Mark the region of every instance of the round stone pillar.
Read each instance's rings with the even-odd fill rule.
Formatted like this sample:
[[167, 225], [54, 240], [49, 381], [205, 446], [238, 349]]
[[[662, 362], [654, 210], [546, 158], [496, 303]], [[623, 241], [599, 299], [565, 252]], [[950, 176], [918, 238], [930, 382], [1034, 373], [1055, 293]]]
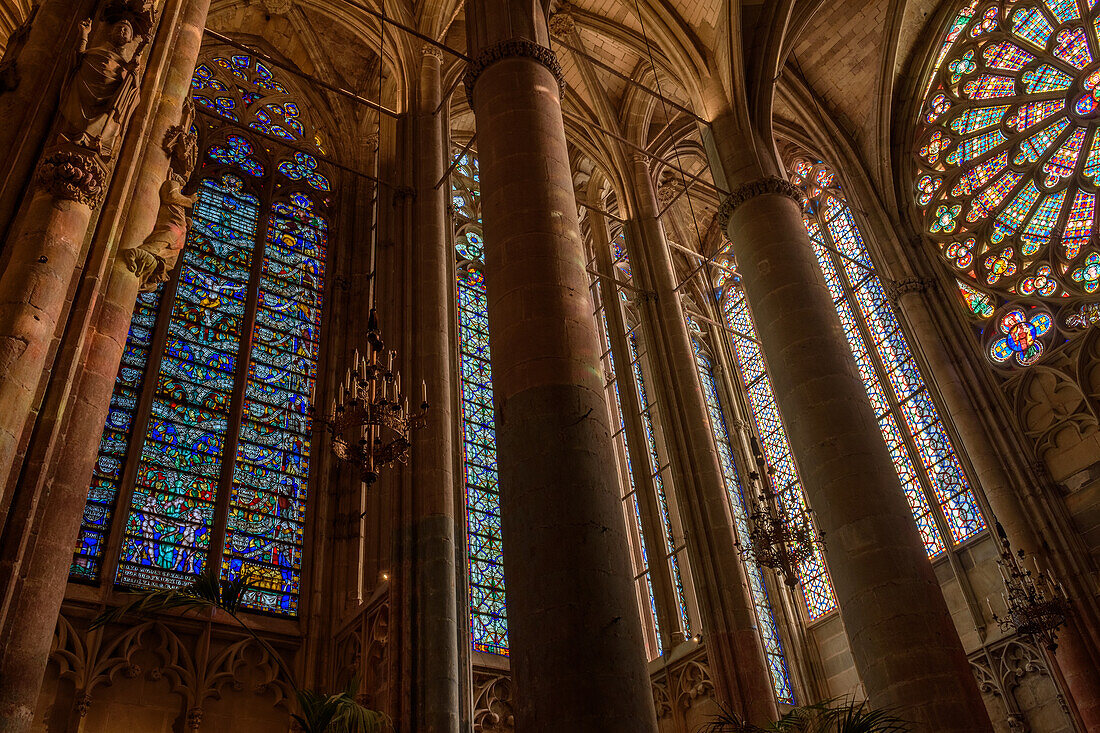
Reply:
[[472, 0], [467, 3], [468, 46], [472, 57], [466, 80], [477, 124], [502, 509], [502, 526], [517, 730], [643, 733], [657, 728], [630, 562], [603, 383], [601, 355], [561, 113], [559, 64], [550, 49], [542, 6], [520, 0]]
[[423, 47], [416, 121], [417, 185], [413, 277], [415, 359], [414, 396], [420, 379], [428, 382], [431, 405], [426, 428], [416, 434], [413, 449], [413, 524], [408, 535], [415, 543], [414, 558], [415, 595], [410, 599], [415, 608], [417, 664], [414, 668], [414, 708], [417, 719], [412, 727], [432, 733], [457, 733], [460, 725], [457, 576], [455, 531], [453, 411], [454, 401], [452, 376], [456, 356], [450, 319], [454, 277], [450, 264], [445, 185], [436, 186], [444, 175], [445, 150], [440, 106], [442, 53], [434, 46]]
[[816, 520], [826, 539], [826, 558], [855, 662], [873, 707], [893, 710], [925, 733], [972, 733], [991, 730], [989, 719], [936, 578], [927, 557], [815, 257], [800, 212], [801, 193], [786, 180], [768, 176], [738, 187], [723, 204], [721, 215], [729, 218], [726, 226], [775, 390], [775, 394]]

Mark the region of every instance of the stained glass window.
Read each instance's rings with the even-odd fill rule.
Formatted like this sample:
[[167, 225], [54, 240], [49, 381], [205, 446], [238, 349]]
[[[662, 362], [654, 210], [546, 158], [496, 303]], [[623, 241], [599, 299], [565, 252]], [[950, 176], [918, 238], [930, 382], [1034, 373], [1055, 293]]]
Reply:
[[[754, 427], [766, 464], [771, 471], [770, 477], [780, 510], [785, 517], [801, 517], [807, 512], [807, 506], [801, 481], [778, 407], [755, 327], [732, 256], [728, 251], [717, 260], [722, 272], [717, 283], [717, 293], [733, 346], [736, 364], [747, 396]], [[837, 602], [823, 557], [819, 550], [798, 569], [803, 597], [808, 616], [812, 622], [837, 609]]]
[[[805, 222], [816, 255], [899, 478], [929, 556], [939, 555], [948, 544], [959, 544], [985, 529], [985, 522], [969, 482], [912, 353], [847, 202], [831, 172], [832, 185], [825, 187], [815, 185], [826, 166], [803, 159], [792, 164], [791, 181], [806, 188], [809, 201]], [[950, 531], [946, 539], [940, 528], [941, 522]]]
[[[695, 338], [693, 345], [698, 370], [724, 477], [738, 536], [743, 539], [749, 536], [749, 511], [736, 465], [733, 437], [728, 428], [711, 357], [707, 354], [699, 340]], [[745, 565], [758, 624], [776, 697], [781, 702], [794, 705], [795, 697], [775, 617], [761, 567], [749, 556]], [[689, 326], [694, 330], [699, 330], [697, 324], [689, 321]]]
[[[1100, 73], [1094, 66], [1100, 58], [1100, 5], [1092, 0], [962, 1], [936, 52], [913, 147], [916, 161], [914, 199], [928, 236], [959, 283], [959, 302], [981, 332], [987, 358], [1001, 368], [1024, 368], [1037, 362], [1052, 348], [1081, 330], [1074, 314], [1099, 302], [1090, 258], [1100, 259], [1096, 236], [1096, 182], [1100, 166]], [[1002, 347], [1004, 315], [1038, 307], [1052, 327], [1038, 330], [1022, 361]]]
[[[610, 279], [591, 278], [598, 327], [603, 337], [603, 364], [606, 377], [605, 388], [616, 429], [614, 436], [620, 461], [622, 500], [631, 546], [637, 594], [651, 659], [667, 653], [694, 633], [692, 588], [683, 528], [679, 516], [658, 419], [658, 410], [650, 395], [644, 340], [635, 314], [627, 304], [620, 288], [632, 286], [633, 273], [623, 234], [619, 231], [610, 243]], [[590, 271], [596, 272], [605, 253], [598, 253], [589, 264]], [[614, 363], [617, 356], [626, 368], [627, 379], [623, 380]], [[614, 300], [605, 299], [601, 285], [610, 285]], [[613, 343], [622, 343], [626, 347], [623, 354], [613, 354]], [[664, 588], [669, 597], [658, 601], [657, 588]], [[624, 415], [624, 408], [635, 414]]]
[[457, 211], [462, 221], [456, 240], [459, 362], [463, 425], [463, 458], [466, 493], [469, 600], [472, 645], [475, 651], [501, 655], [508, 655], [507, 622], [500, 520], [500, 505], [488, 331], [487, 296], [485, 284], [479, 201], [479, 179], [477, 159], [466, 153], [456, 165], [452, 182]]
[[243, 604], [254, 610], [293, 616], [298, 610], [312, 430], [309, 413], [314, 391], [327, 245], [323, 177], [315, 157], [276, 146], [273, 153], [242, 129], [248, 108], [261, 98], [279, 97], [283, 109], [296, 108], [269, 69], [249, 56], [237, 55], [200, 62], [192, 83], [195, 98], [231, 100], [213, 108], [223, 119], [203, 122], [208, 140], [191, 228], [178, 271], [157, 291], [139, 296], [101, 445], [72, 569], [73, 578], [96, 581], [108, 571], [123, 586], [174, 587], [189, 583], [211, 563], [217, 563], [223, 578], [247, 577], [250, 587]]

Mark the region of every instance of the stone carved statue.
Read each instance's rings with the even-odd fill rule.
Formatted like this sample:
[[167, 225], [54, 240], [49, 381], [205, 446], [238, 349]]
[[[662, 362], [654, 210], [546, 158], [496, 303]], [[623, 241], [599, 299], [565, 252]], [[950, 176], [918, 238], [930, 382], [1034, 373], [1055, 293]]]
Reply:
[[83, 22], [75, 66], [64, 87], [59, 111], [61, 119], [60, 133], [61, 141], [90, 150], [108, 160], [116, 153], [122, 130], [138, 102], [138, 73], [140, 52], [146, 43], [153, 23], [152, 0], [128, 0], [108, 4], [99, 23], [94, 24], [90, 18]]
[[185, 245], [191, 223], [190, 213], [197, 197], [184, 192], [197, 162], [198, 154], [196, 135], [191, 131], [195, 115], [194, 103], [188, 98], [184, 105], [180, 124], [172, 127], [167, 132], [163, 147], [169, 159], [169, 172], [160, 189], [160, 208], [152, 231], [140, 246], [122, 252], [121, 256], [126, 267], [142, 281], [142, 291], [153, 291], [159, 283], [166, 282]]

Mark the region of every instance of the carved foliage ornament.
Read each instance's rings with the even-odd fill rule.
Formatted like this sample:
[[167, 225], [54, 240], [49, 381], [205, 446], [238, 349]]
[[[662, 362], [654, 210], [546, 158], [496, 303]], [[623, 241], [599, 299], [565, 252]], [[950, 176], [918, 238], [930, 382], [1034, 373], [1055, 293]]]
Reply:
[[717, 216], [718, 221], [723, 231], [727, 230], [732, 213], [740, 206], [751, 199], [766, 194], [776, 194], [788, 197], [797, 203], [801, 208], [805, 209], [805, 195], [799, 188], [785, 179], [775, 176], [767, 176], [742, 185], [727, 196], [718, 209]]
[[472, 109], [474, 88], [479, 77], [488, 67], [499, 61], [510, 58], [529, 58], [545, 66], [557, 79], [560, 93], [564, 94], [565, 83], [563, 70], [560, 63], [552, 50], [535, 42], [521, 38], [513, 38], [495, 44], [484, 49], [469, 64], [464, 80], [468, 101]]
[[68, 144], [63, 144], [46, 153], [39, 165], [35, 181], [35, 185], [57, 199], [77, 202], [94, 209], [101, 203], [104, 193], [106, 171], [98, 156], [83, 148]]

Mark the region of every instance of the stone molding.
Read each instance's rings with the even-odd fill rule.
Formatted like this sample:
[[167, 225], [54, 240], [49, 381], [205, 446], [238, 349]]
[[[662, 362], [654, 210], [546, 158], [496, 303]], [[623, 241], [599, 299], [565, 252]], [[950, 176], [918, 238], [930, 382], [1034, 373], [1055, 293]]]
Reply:
[[468, 65], [464, 80], [468, 102], [472, 110], [474, 88], [479, 77], [487, 68], [499, 61], [510, 58], [529, 58], [546, 67], [557, 79], [560, 94], [564, 95], [565, 83], [562, 66], [552, 50], [530, 40], [521, 38], [513, 38], [492, 45], [481, 51]]
[[421, 52], [422, 56], [426, 57], [430, 56], [442, 62], [443, 58], [443, 52], [437, 45], [426, 43], [422, 45]]
[[785, 196], [795, 201], [800, 207], [804, 209], [805, 194], [800, 188], [786, 180], [777, 176], [766, 176], [738, 187], [730, 195], [725, 198], [719, 207], [717, 217], [723, 231], [727, 229], [731, 216], [737, 208], [752, 198], [767, 194], [776, 194]]
[[57, 199], [77, 202], [94, 209], [99, 206], [104, 197], [107, 172], [99, 157], [92, 151], [69, 144], [62, 144], [46, 152], [37, 170], [34, 182], [34, 186]]

